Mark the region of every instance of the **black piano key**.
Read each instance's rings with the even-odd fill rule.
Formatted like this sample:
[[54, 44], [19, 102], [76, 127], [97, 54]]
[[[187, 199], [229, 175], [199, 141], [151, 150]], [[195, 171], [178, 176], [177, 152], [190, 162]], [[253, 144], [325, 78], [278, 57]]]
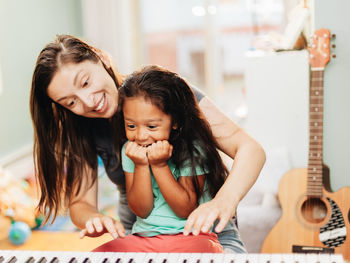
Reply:
[[163, 259], [162, 263], [166, 263], [167, 261], [167, 259]]
[[59, 261], [57, 257], [55, 257], [49, 262], [52, 263], [59, 263]]
[[148, 262], [148, 263], [152, 263], [153, 261], [153, 259], [151, 257]]
[[44, 257], [41, 257], [37, 263], [46, 263], [47, 261], [48, 260]]
[[115, 263], [122, 263], [123, 262], [121, 258], [118, 258]]
[[[89, 258], [85, 258], [83, 262], [81, 263], [91, 263], [91, 260]], [[103, 262], [104, 262], [104, 261], [103, 260]]]
[[17, 258], [14, 256], [12, 257], [11, 257], [9, 261], [6, 263], [13, 263], [17, 262]]
[[78, 263], [77, 259], [74, 257], [70, 259], [69, 263]]
[[26, 263], [34, 263], [35, 261], [35, 260], [32, 256], [28, 258], [25, 262]]
[[110, 263], [110, 260], [107, 258], [103, 258], [105, 259], [101, 262], [104, 263]]
[[135, 262], [133, 258], [129, 258], [131, 259], [127, 262], [130, 263], [134, 263]]
[[211, 258], [210, 263], [214, 263], [214, 260], [212, 259]]
[[2, 256], [0, 256], [0, 263], [2, 263], [4, 261], [4, 257]]
[[197, 259], [196, 263], [200, 263], [200, 259]]

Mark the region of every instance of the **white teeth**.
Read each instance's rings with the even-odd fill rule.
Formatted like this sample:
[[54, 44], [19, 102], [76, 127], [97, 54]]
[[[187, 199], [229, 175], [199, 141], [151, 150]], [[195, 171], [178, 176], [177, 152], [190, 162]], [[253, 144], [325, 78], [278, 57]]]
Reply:
[[97, 108], [96, 107], [95, 111], [100, 111], [98, 110], [102, 109], [103, 106], [105, 101], [105, 95], [103, 95], [103, 97]]

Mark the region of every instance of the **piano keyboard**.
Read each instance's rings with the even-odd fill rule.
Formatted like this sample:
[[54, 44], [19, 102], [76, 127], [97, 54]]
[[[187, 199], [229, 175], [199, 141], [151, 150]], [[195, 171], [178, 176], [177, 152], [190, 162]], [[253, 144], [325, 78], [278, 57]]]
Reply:
[[224, 254], [202, 253], [125, 253], [103, 252], [82, 252], [38, 251], [0, 250], [0, 263], [82, 263], [343, 263], [343, 257], [339, 254]]

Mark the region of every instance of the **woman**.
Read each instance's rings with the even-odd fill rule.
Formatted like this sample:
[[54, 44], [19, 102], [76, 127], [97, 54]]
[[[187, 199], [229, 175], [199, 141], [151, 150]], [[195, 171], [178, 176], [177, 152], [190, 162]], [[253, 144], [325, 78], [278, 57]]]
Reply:
[[[75, 37], [62, 35], [43, 48], [37, 60], [33, 75], [30, 102], [30, 106], [34, 129], [34, 153], [38, 177], [42, 193], [38, 207], [49, 217], [54, 216], [61, 207], [68, 205], [72, 222], [81, 229], [81, 236], [99, 236], [108, 231], [114, 238], [126, 236], [124, 228], [130, 230], [136, 218], [128, 208], [125, 190], [125, 178], [119, 160], [121, 146], [120, 137], [121, 130], [115, 117], [118, 106], [118, 90], [123, 78], [113, 70], [111, 60], [100, 51]], [[232, 219], [238, 204], [254, 183], [265, 161], [265, 154], [260, 145], [230, 119], [217, 109], [209, 99], [193, 88], [197, 101], [209, 124], [221, 150], [235, 160], [224, 184], [211, 201], [199, 206], [189, 215], [183, 234], [188, 235], [191, 231], [195, 236], [202, 232], [208, 232], [214, 222], [218, 222], [214, 229], [218, 234], [219, 241], [226, 251], [237, 252], [246, 252]], [[121, 223], [112, 218], [99, 213], [97, 207], [97, 154], [102, 158], [109, 178], [117, 185], [120, 193], [119, 215]]]

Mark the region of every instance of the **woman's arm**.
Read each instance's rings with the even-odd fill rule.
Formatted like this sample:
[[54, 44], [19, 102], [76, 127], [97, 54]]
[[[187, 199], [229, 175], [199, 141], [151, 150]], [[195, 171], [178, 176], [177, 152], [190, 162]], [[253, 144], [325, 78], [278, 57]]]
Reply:
[[119, 236], [124, 238], [125, 234], [124, 228], [121, 223], [112, 218], [108, 216], [103, 215], [98, 212], [97, 199], [97, 179], [91, 186], [92, 178], [91, 173], [91, 169], [87, 168], [85, 171], [85, 176], [83, 176], [81, 188], [79, 193], [71, 198], [70, 202], [69, 207], [70, 216], [72, 221], [78, 228], [82, 229], [80, 236], [82, 239], [85, 236], [96, 237], [108, 232], [115, 238]]
[[211, 201], [203, 204], [193, 211], [189, 217], [185, 226], [184, 235], [192, 231], [195, 235], [202, 231], [207, 233], [216, 219], [220, 220], [214, 231], [221, 232], [227, 223], [235, 214], [238, 203], [246, 194], [255, 182], [265, 162], [265, 153], [261, 146], [249, 135], [222, 112], [206, 96], [198, 103], [210, 125], [213, 133], [219, 145], [221, 151], [234, 159], [233, 165], [225, 182], [216, 195]]

